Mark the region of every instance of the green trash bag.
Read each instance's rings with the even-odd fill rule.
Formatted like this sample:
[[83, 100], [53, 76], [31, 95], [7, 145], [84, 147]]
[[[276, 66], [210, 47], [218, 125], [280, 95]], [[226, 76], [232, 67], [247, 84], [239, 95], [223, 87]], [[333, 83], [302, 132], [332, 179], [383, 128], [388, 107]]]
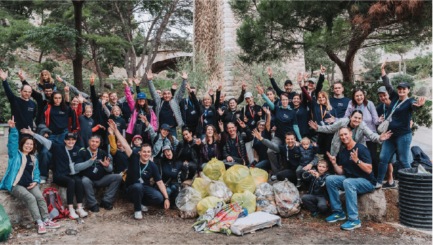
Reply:
[[242, 193], [234, 193], [231, 199], [231, 203], [238, 202], [239, 204], [242, 208], [246, 208], [248, 212], [248, 214], [254, 213], [256, 210], [256, 197], [254, 194], [247, 190]]
[[204, 174], [212, 180], [218, 180], [222, 174], [226, 171], [224, 163], [215, 158], [212, 159], [212, 160], [207, 163], [203, 169]]
[[224, 183], [228, 186], [233, 193], [241, 193], [247, 190], [253, 193], [254, 193], [256, 186], [256, 185], [253, 178], [250, 174], [250, 170], [246, 166], [238, 165], [234, 165], [225, 172], [223, 176]]
[[5, 242], [9, 236], [11, 232], [12, 228], [12, 226], [7, 214], [6, 213], [4, 210], [2, 205], [0, 203], [0, 242]]

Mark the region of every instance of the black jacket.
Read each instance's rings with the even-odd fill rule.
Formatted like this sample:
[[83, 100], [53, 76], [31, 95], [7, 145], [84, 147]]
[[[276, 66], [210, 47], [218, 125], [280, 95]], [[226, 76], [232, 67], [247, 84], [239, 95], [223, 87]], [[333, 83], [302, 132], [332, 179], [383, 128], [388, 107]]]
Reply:
[[[250, 129], [246, 126], [243, 130], [244, 130], [245, 134], [241, 134], [237, 133], [238, 142], [237, 147], [237, 149], [240, 154], [242, 158], [242, 159], [237, 158], [232, 156], [235, 162], [242, 164], [248, 165], [249, 163], [248, 157], [245, 145], [245, 143], [253, 140], [254, 138]], [[232, 146], [231, 143], [230, 137], [227, 133], [227, 141], [223, 148], [223, 157], [224, 161], [228, 156], [230, 156]]]
[[308, 172], [304, 172], [302, 176], [305, 181], [309, 181], [310, 183], [308, 191], [309, 192], [307, 193], [315, 196], [324, 197], [328, 199], [329, 201], [326, 185], [326, 179], [329, 174], [330, 173], [326, 172], [322, 175], [317, 178], [316, 178]]
[[[205, 112], [205, 108], [203, 104], [199, 103], [194, 93], [191, 93], [190, 96], [191, 101], [193, 102], [194, 106], [199, 114], [198, 123], [195, 134], [196, 133], [197, 135], [201, 135], [203, 134], [205, 129], [204, 128], [203, 117]], [[219, 100], [214, 103], [216, 104], [212, 104], [208, 110], [212, 111], [214, 115], [213, 120], [211, 123], [215, 128], [218, 128], [218, 122], [217, 124], [218, 115], [219, 115], [216, 108], [218, 108], [219, 104]]]
[[155, 159], [154, 163], [158, 166], [158, 169], [162, 180], [165, 180], [163, 184], [167, 187], [171, 185], [178, 185], [180, 186], [186, 179], [187, 181], [188, 171], [188, 166], [187, 166], [182, 163], [181, 162], [182, 166], [177, 175], [176, 179], [169, 178], [167, 181], [165, 177], [163, 177], [163, 167], [162, 169], [163, 164], [171, 164], [175, 165], [179, 162], [174, 159], [168, 159], [164, 156], [163, 158], [159, 159]]
[[[192, 139], [192, 143], [190, 146], [190, 152], [192, 160], [197, 166], [199, 162], [198, 150], [199, 151], [198, 145]], [[184, 160], [182, 156], [183, 151], [184, 151], [186, 146], [188, 146], [185, 144], [185, 140], [181, 140], [183, 141], [179, 141], [178, 146], [177, 144], [176, 150], [174, 154], [175, 158], [183, 162]]]

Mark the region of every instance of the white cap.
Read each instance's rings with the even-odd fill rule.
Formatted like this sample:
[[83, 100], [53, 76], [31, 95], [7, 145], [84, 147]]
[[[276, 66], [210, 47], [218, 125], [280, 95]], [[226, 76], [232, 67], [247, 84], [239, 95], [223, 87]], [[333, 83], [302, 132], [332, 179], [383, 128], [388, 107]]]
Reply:
[[246, 92], [248, 93], [245, 93], [244, 98], [247, 99], [245, 98], [249, 98], [253, 97], [252, 93], [250, 92]]

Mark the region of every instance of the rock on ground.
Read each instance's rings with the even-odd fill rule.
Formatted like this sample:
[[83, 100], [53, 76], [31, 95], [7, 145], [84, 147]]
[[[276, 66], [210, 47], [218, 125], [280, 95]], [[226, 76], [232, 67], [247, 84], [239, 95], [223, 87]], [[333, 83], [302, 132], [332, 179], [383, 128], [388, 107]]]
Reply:
[[[387, 204], [385, 194], [382, 189], [377, 189], [371, 193], [362, 194], [358, 195], [358, 211], [359, 217], [363, 220], [378, 222], [384, 222], [387, 215]], [[342, 203], [345, 207], [345, 194], [341, 194], [340, 197]]]
[[425, 86], [421, 86], [417, 92], [416, 91], [416, 95], [425, 97], [429, 97], [431, 96], [431, 92], [429, 87]]

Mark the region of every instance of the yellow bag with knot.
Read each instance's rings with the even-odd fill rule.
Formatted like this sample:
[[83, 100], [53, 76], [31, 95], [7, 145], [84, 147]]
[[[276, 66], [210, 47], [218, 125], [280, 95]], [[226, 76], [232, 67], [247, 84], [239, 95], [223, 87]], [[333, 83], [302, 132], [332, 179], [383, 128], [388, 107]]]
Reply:
[[236, 202], [240, 203], [239, 204], [242, 208], [246, 208], [248, 212], [248, 214], [255, 212], [256, 208], [256, 196], [252, 193], [250, 191], [246, 191], [242, 193], [237, 193], [233, 195], [231, 199], [231, 203]]
[[250, 173], [252, 176], [256, 185], [257, 186], [258, 186], [262, 183], [266, 183], [268, 180], [268, 174], [265, 170], [258, 168], [250, 168]]
[[252, 193], [255, 191], [256, 185], [253, 178], [250, 174], [248, 167], [241, 165], [234, 165], [225, 172], [223, 178], [224, 182], [230, 189], [233, 193], [241, 193], [247, 190], [251, 192]]
[[201, 215], [207, 211], [208, 209], [213, 208], [218, 204], [216, 203], [223, 201], [222, 199], [212, 196], [208, 196], [200, 201], [197, 205], [197, 212], [200, 216]]
[[199, 192], [200, 192], [202, 198], [209, 196], [209, 193], [207, 192], [207, 188], [211, 181], [207, 176], [202, 173], [201, 176], [202, 177], [195, 178], [193, 183], [192, 183], [191, 187]]
[[226, 171], [224, 163], [215, 158], [212, 159], [212, 160], [207, 163], [203, 169], [203, 173], [212, 180], [218, 180], [222, 174]]

